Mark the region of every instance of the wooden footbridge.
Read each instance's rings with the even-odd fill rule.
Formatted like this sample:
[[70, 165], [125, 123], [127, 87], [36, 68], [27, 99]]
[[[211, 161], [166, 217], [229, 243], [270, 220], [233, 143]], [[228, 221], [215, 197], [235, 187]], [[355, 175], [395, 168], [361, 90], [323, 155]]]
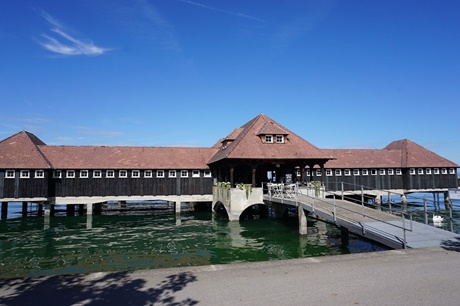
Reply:
[[395, 249], [408, 248], [420, 248], [446, 246], [459, 243], [460, 239], [460, 235], [415, 221], [403, 214], [398, 215], [371, 208], [345, 200], [320, 198], [306, 194], [300, 189], [295, 188], [295, 192], [290, 191], [286, 192], [270, 192], [264, 196], [264, 201], [270, 205], [276, 206], [281, 204], [298, 207], [299, 215], [299, 233], [306, 233], [306, 221], [305, 212], [312, 216], [315, 216], [335, 224], [341, 228], [355, 234], [378, 242]]

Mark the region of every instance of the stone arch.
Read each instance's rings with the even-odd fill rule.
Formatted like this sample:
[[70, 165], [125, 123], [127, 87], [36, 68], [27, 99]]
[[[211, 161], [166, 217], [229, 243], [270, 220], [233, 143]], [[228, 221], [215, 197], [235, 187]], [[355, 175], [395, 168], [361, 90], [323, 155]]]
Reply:
[[270, 207], [264, 203], [257, 203], [249, 206], [244, 209], [239, 218], [240, 220], [251, 219], [264, 218], [268, 216], [269, 214]]
[[222, 202], [218, 201], [213, 205], [212, 209], [217, 213], [223, 214], [227, 216], [227, 219], [229, 215], [227, 210], [225, 206]]

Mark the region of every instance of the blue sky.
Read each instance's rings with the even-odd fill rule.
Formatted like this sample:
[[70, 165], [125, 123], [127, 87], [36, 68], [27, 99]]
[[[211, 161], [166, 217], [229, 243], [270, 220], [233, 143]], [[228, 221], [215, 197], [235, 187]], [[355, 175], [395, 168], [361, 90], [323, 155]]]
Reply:
[[0, 0], [0, 139], [23, 130], [31, 131], [48, 144], [78, 145], [211, 146], [219, 139], [259, 114], [264, 113], [320, 148], [382, 148], [394, 140], [408, 138], [459, 164], [460, 160], [459, 112], [460, 104], [460, 1], [415, 1], [393, 0], [380, 1], [234, 0], [230, 1], [194, 0], [80, 0], [14, 1]]

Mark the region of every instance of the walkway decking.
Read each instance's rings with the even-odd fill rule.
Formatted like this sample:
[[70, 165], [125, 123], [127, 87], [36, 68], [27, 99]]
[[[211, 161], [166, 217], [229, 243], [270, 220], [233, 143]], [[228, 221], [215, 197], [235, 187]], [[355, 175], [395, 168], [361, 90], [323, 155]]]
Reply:
[[459, 243], [460, 239], [460, 235], [414, 221], [382, 211], [381, 211], [343, 200], [323, 199], [316, 198], [304, 195], [299, 195], [290, 198], [272, 197], [265, 195], [264, 200], [266, 201], [294, 206], [299, 206], [310, 213], [334, 223], [338, 226], [342, 227], [353, 233], [378, 242], [395, 249], [408, 248], [420, 248], [446, 246]]

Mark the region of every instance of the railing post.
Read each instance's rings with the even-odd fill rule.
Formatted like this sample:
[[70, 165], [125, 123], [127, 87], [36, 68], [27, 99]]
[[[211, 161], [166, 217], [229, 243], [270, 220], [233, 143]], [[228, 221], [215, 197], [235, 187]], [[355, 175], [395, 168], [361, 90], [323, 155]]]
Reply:
[[424, 205], [424, 218], [425, 224], [428, 224], [428, 220], [427, 209], [427, 200], [425, 199], [423, 199]]
[[388, 200], [389, 210], [391, 214], [392, 212], [391, 197], [391, 193], [389, 190], [388, 192]]
[[341, 200], [344, 200], [344, 184], [345, 183], [341, 182]]
[[362, 213], [363, 221], [364, 223], [365, 213], [364, 200], [364, 196], [363, 185], [361, 185], [361, 197]]
[[333, 221], [336, 222], [337, 222], [336, 213], [336, 196], [334, 193], [333, 202]]
[[405, 221], [404, 212], [402, 215], [403, 231], [403, 249], [406, 249], [407, 246], [406, 233]]

